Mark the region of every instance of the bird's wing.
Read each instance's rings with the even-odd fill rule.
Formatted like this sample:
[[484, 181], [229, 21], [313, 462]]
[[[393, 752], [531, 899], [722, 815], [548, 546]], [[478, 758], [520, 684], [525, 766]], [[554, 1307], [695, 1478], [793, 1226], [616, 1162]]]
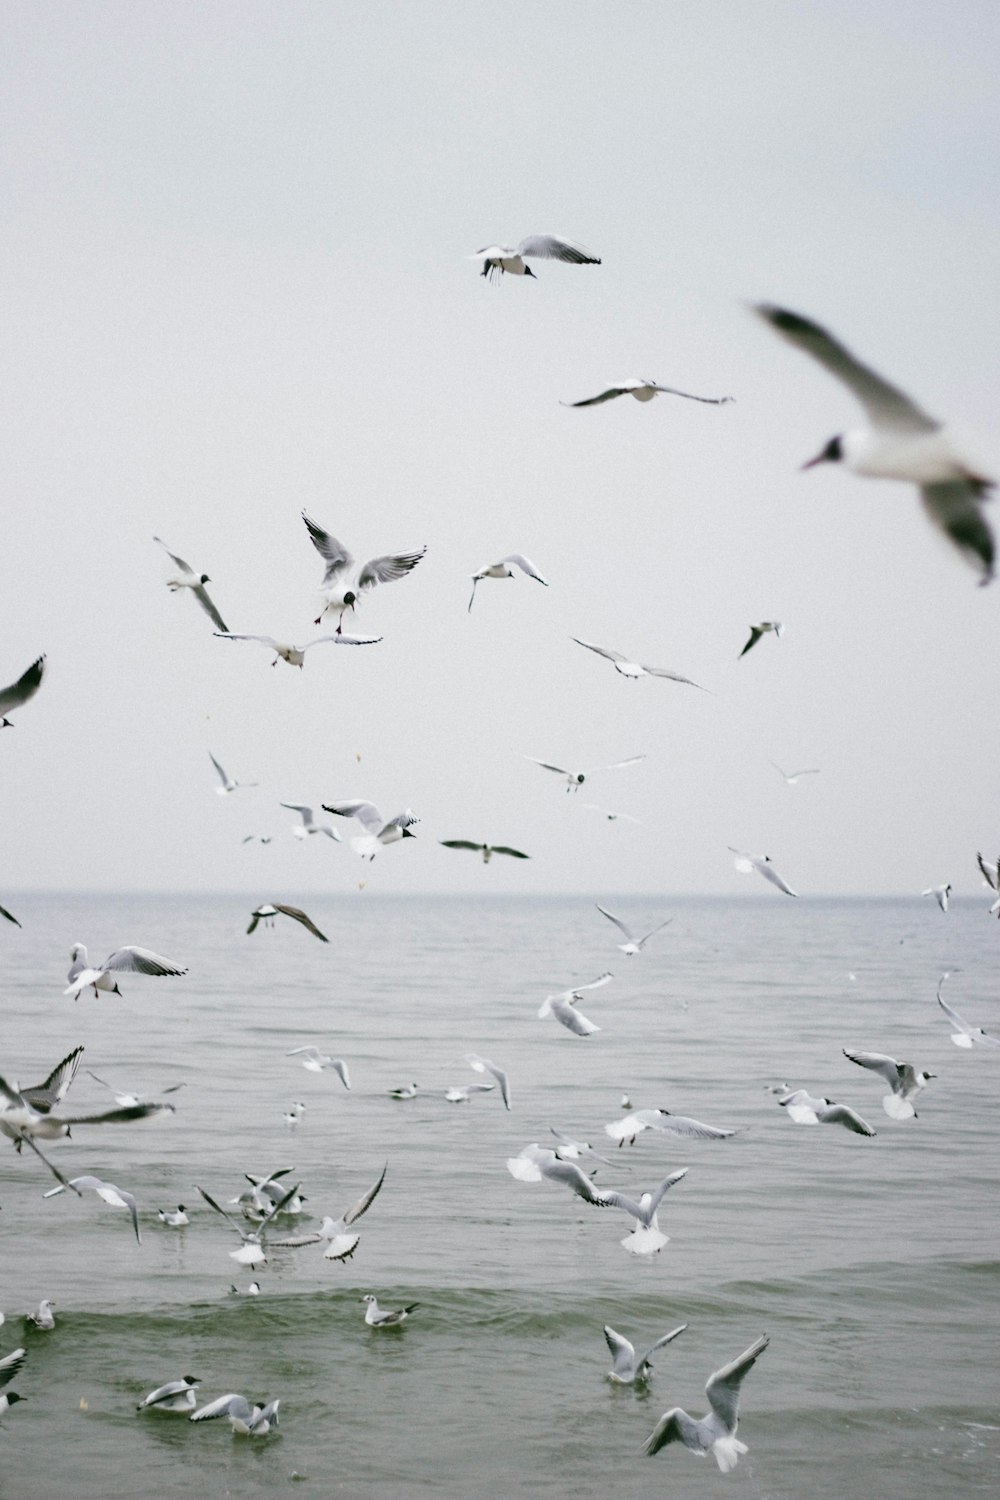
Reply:
[[387, 1162], [383, 1167], [379, 1178], [372, 1187], [367, 1190], [343, 1215], [343, 1224], [348, 1225], [353, 1223], [367, 1211], [377, 1196], [383, 1184], [387, 1169]]
[[506, 1108], [511, 1109], [509, 1082], [507, 1073], [491, 1061], [476, 1054], [466, 1054], [465, 1059], [476, 1072], [488, 1072], [499, 1084], [503, 1101]]
[[46, 668], [46, 656], [43, 654], [36, 659], [28, 669], [12, 684], [0, 691], [0, 715], [19, 707], [31, 698], [40, 686]]
[[418, 551], [385, 555], [371, 559], [365, 563], [358, 576], [358, 587], [360, 591], [368, 591], [378, 584], [399, 579], [403, 577], [412, 570], [425, 554], [426, 545]]
[[995, 550], [993, 533], [980, 508], [985, 496], [986, 482], [975, 479], [957, 479], [921, 486], [920, 494], [925, 513], [973, 563], [981, 566], [983, 584], [993, 577]]
[[994, 865], [984, 859], [981, 852], [977, 852], [977, 862], [984, 879], [992, 891], [1000, 891], [1000, 860]]
[[967, 1033], [972, 1029], [949, 1004], [945, 1001], [941, 995], [939, 986], [937, 996], [938, 1004], [950, 1021], [961, 1031]]
[[26, 1350], [22, 1347], [14, 1350], [0, 1360], [0, 1388], [6, 1385], [21, 1368], [26, 1358]]
[[250, 923], [246, 929], [247, 935], [252, 934], [255, 930], [260, 920], [262, 914], [258, 911], [254, 911], [252, 914]]
[[736, 1133], [733, 1129], [712, 1127], [689, 1117], [660, 1112], [657, 1118], [650, 1122], [658, 1129], [678, 1134], [689, 1138], [704, 1139], [720, 1139], [730, 1137]]
[[552, 1014], [568, 1029], [580, 1036], [591, 1035], [601, 1029], [587, 1018], [579, 1011], [574, 1008], [572, 1001], [557, 997], [552, 997], [548, 1003]]
[[528, 859], [531, 857], [523, 852], [508, 846], [491, 845], [493, 853], [506, 855], [521, 859]]
[[406, 810], [387, 821], [379, 831], [379, 834], [383, 834], [393, 827], [397, 827], [403, 829], [411, 827], [420, 820], [408, 810]]
[[238, 1393], [230, 1393], [219, 1397], [191, 1414], [189, 1420], [193, 1421], [210, 1420], [224, 1416], [229, 1416], [248, 1422], [253, 1419], [252, 1409], [244, 1396]]
[[276, 904], [276, 910], [286, 915], [297, 921], [320, 940], [325, 943], [329, 940], [316, 926], [304, 911], [288, 905]]
[[751, 631], [750, 637], [740, 653], [740, 657], [746, 654], [762, 637], [764, 633], [758, 626], [755, 625], [750, 627]]
[[356, 817], [368, 832], [377, 834], [383, 826], [382, 815], [374, 803], [363, 799], [356, 799], [330, 804], [322, 804], [324, 810], [339, 816]]
[[278, 650], [282, 643], [269, 636], [235, 633], [224, 630], [219, 630], [214, 633], [222, 638], [257, 642], [263, 644], [271, 649]]
[[672, 924], [673, 918], [667, 918], [642, 937], [639, 941], [640, 948], [644, 946], [647, 941], [666, 926]]
[[634, 942], [635, 940], [633, 933], [622, 920], [604, 908], [599, 903], [595, 903], [597, 910], [616, 925], [629, 943]]
[[581, 408], [600, 404], [628, 393], [629, 387], [617, 386], [608, 389], [591, 398], [587, 398], [569, 403], [560, 403], [572, 408]]
[[593, 774], [594, 771], [604, 771], [623, 768], [636, 764], [647, 757], [643, 754], [642, 755], [634, 756], [618, 762], [594, 768], [589, 768], [584, 774]]
[[329, 585], [338, 575], [351, 566], [354, 560], [349, 551], [334, 537], [323, 529], [303, 510], [301, 514], [308, 531], [310, 538], [326, 564], [323, 582], [323, 586]]
[[793, 897], [797, 895], [778, 873], [768, 859], [762, 858], [752, 860], [754, 868], [767, 880], [783, 892]]
[[49, 1119], [60, 1124], [72, 1125], [94, 1123], [127, 1123], [175, 1112], [175, 1106], [164, 1103], [138, 1103], [133, 1105], [122, 1106], [110, 1111], [80, 1116], [69, 1116], [53, 1113], [49, 1115]]
[[566, 997], [577, 998], [582, 992], [602, 987], [612, 980], [613, 976], [610, 971], [606, 971], [595, 980], [586, 984], [575, 986], [562, 993]]
[[902, 1066], [893, 1058], [887, 1055], [874, 1053], [842, 1049], [845, 1057], [860, 1066], [878, 1073], [893, 1087], [900, 1081], [902, 1073]]
[[211, 752], [209, 752], [210, 758], [223, 786], [226, 787], [229, 779], [226, 773], [220, 764]]
[[272, 1204], [260, 1221], [258, 1229], [258, 1236], [262, 1233], [271, 1220], [279, 1213], [283, 1211], [288, 1204], [300, 1191], [302, 1183], [297, 1183], [289, 1188], [276, 1200]]
[[523, 239], [517, 247], [516, 253], [522, 257], [550, 258], [570, 263], [583, 264], [600, 264], [601, 260], [584, 247], [574, 242], [552, 235], [535, 235]]
[[646, 1454], [651, 1457], [663, 1447], [676, 1440], [687, 1441], [689, 1446], [699, 1452], [698, 1424], [687, 1412], [679, 1408], [673, 1408], [663, 1413], [643, 1447]]
[[216, 626], [218, 631], [227, 633], [227, 627], [219, 612], [202, 584], [193, 587], [192, 592], [200, 605]]
[[39, 1085], [22, 1089], [22, 1096], [38, 1113], [43, 1113], [64, 1098], [76, 1074], [84, 1048], [82, 1044], [59, 1062], [45, 1080]]
[[853, 392], [874, 425], [906, 432], [927, 432], [936, 430], [941, 425], [925, 413], [905, 394], [855, 358], [848, 349], [821, 326], [791, 311], [767, 304], [759, 304], [756, 310], [780, 335], [816, 360]]
[[651, 388], [659, 393], [670, 394], [687, 399], [691, 399], [704, 404], [728, 404], [733, 402], [734, 398], [728, 396], [720, 398], [707, 398], [673, 388], [666, 387], [651, 382]]
[[614, 663], [623, 662], [629, 660], [623, 653], [591, 643], [584, 641], [579, 638], [573, 637], [574, 641], [587, 649], [591, 650]]
[[317, 644], [328, 643], [336, 645], [355, 646], [361, 646], [379, 643], [384, 638], [344, 634], [330, 634], [322, 636], [306, 643], [300, 648], [303, 652]]
[[853, 1110], [847, 1106], [836, 1104], [831, 1104], [822, 1109], [819, 1118], [825, 1123], [840, 1123], [853, 1132], [865, 1136], [872, 1137], [876, 1136], [876, 1131]]
[[0, 905], [0, 916], [12, 923], [20, 927], [21, 925], [18, 919], [9, 911], [4, 907]]
[[639, 1362], [635, 1358], [635, 1350], [631, 1342], [618, 1333], [609, 1325], [605, 1325], [603, 1330], [606, 1341], [613, 1358], [613, 1364], [614, 1373], [618, 1375], [629, 1375], [636, 1369]]
[[768, 1346], [770, 1337], [763, 1335], [737, 1358], [710, 1376], [705, 1389], [711, 1408], [729, 1433], [736, 1427], [741, 1384], [756, 1361]]
[[525, 755], [524, 757], [533, 763], [537, 764], [543, 768], [557, 773], [566, 775], [570, 774], [566, 769], [543, 761], [537, 758]]
[[318, 1232], [304, 1233], [281, 1238], [268, 1237], [268, 1248], [299, 1248], [323, 1242], [324, 1236]]
[[141, 947], [126, 945], [112, 953], [104, 962], [103, 972], [134, 972], [158, 976], [181, 976], [188, 972], [187, 968], [178, 966], [154, 953]]
[[174, 564], [183, 572], [189, 574], [193, 574], [193, 570], [185, 560], [177, 555], [172, 553], [163, 541], [155, 535], [152, 539], [160, 545], [171, 559]]
[[445, 847], [470, 850], [473, 851], [482, 851], [486, 846], [482, 844], [466, 840], [441, 840], [440, 843]]
[[300, 814], [304, 822], [307, 826], [313, 822], [313, 810], [309, 805], [291, 804], [287, 804], [282, 801], [279, 805], [288, 810], [293, 810]]
[[529, 559], [522, 554], [516, 552], [507, 555], [500, 560], [504, 563], [512, 563], [518, 567], [528, 576], [548, 587], [547, 581], [534, 566]]
[[675, 1328], [652, 1344], [644, 1353], [637, 1363], [639, 1367], [649, 1360], [652, 1354], [672, 1341], [688, 1328], [688, 1324], [686, 1323]]
[[703, 691], [708, 691], [703, 686], [684, 676], [668, 669], [647, 664], [640, 663], [641, 668], [647, 675], [670, 680], [682, 684], [694, 686]]
[[210, 1196], [205, 1190], [198, 1186], [197, 1190], [205, 1200], [214, 1210], [225, 1218], [230, 1225], [239, 1235], [242, 1240], [246, 1238], [245, 1232], [235, 1219]]
[[611, 1195], [597, 1189], [587, 1174], [576, 1163], [557, 1158], [552, 1152], [552, 1161], [546, 1159], [539, 1164], [542, 1174], [547, 1178], [565, 1185], [573, 1192], [592, 1205], [603, 1207], [611, 1206]]

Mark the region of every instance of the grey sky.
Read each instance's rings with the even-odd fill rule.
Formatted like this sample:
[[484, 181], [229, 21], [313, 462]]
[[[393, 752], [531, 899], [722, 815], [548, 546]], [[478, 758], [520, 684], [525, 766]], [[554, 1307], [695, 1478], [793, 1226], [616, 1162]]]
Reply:
[[[1000, 14], [992, 3], [588, 3], [422, 4], [4, 4], [2, 59], [5, 571], [0, 601], [0, 684], [47, 651], [48, 681], [0, 738], [4, 892], [27, 887], [239, 887], [268, 898], [293, 890], [350, 891], [364, 871], [347, 846], [293, 840], [279, 800], [312, 803], [359, 796], [421, 816], [417, 840], [385, 851], [366, 875], [369, 889], [768, 892], [733, 870], [727, 844], [767, 853], [799, 892], [977, 890], [974, 850], [998, 845], [998, 584], [987, 589], [927, 524], [911, 489], [798, 466], [859, 415], [849, 395], [745, 310], [762, 297], [810, 314], [957, 430], [987, 472], [1000, 471], [996, 426], [1000, 368], [997, 53]], [[363, 558], [428, 545], [417, 571], [365, 600], [356, 625], [386, 638], [365, 652], [317, 648], [299, 674], [252, 645], [219, 641], [190, 597], [169, 595], [154, 532], [201, 571], [230, 629], [311, 639], [321, 567], [298, 516], [303, 506]], [[567, 234], [603, 257], [601, 267], [536, 262], [537, 281], [483, 282], [470, 252], [539, 231]], [[736, 402], [721, 409], [663, 398], [571, 412], [562, 406], [633, 374]], [[620, 678], [573, 635], [673, 668], [713, 690]], [[468, 616], [469, 574], [512, 549], [526, 552], [551, 582], [484, 583]], [[644, 764], [598, 778], [575, 798], [522, 755], [587, 767], [642, 753]], [[480, 862], [435, 842], [457, 836], [515, 845], [533, 860]], [[256, 789], [218, 798], [208, 752]], [[737, 661], [752, 621], [787, 625]], [[603, 822], [584, 801], [634, 813], [643, 825]], [[787, 788], [769, 762], [822, 772]], [[269, 847], [239, 843], [249, 832], [274, 834]]]

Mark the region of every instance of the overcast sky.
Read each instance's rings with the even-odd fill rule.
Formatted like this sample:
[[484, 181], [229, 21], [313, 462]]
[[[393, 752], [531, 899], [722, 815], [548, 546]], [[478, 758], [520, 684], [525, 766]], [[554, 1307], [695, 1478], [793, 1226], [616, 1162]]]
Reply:
[[[276, 900], [291, 892], [473, 890], [766, 894], [763, 883], [735, 872], [727, 844], [767, 854], [802, 894], [979, 889], [974, 851], [1000, 847], [1000, 600], [925, 521], [912, 488], [799, 465], [859, 416], [850, 394], [746, 310], [768, 299], [815, 317], [957, 431], [986, 472], [1000, 473], [1000, 173], [996, 79], [1000, 14], [993, 0], [705, 0], [371, 3], [7, 3], [2, 4], [4, 560], [0, 606], [0, 686], [46, 651], [47, 681], [0, 736], [3, 899], [22, 888], [237, 888]], [[311, 640], [322, 568], [299, 517], [304, 506], [361, 559], [427, 544], [416, 571], [366, 597], [353, 626], [385, 637], [368, 650], [315, 649], [300, 673], [251, 644], [219, 640], [192, 598], [163, 587], [169, 568], [154, 533], [204, 573], [230, 630]], [[346, 844], [294, 840], [280, 804], [361, 797], [420, 816], [416, 840], [388, 849], [366, 871]], [[482, 280], [472, 251], [544, 231], [579, 240], [603, 259], [598, 267], [535, 261], [536, 279]], [[664, 397], [573, 411], [562, 406], [632, 374], [735, 402], [719, 408]], [[573, 635], [691, 676], [711, 693], [660, 680], [626, 681]], [[485, 582], [467, 614], [470, 573], [513, 549], [526, 553], [550, 582]], [[525, 755], [583, 769], [642, 753], [641, 765], [596, 776], [575, 796]], [[510, 844], [533, 859], [490, 863], [437, 846], [455, 836]], [[208, 752], [257, 788], [218, 798]], [[751, 622], [786, 624], [739, 661]], [[820, 772], [787, 787], [771, 764]], [[642, 819], [606, 822], [586, 801]]]

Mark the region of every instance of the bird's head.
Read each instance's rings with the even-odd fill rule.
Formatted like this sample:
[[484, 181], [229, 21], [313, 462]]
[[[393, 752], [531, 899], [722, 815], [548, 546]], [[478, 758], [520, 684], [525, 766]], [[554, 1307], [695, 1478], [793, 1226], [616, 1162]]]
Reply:
[[813, 458], [809, 460], [801, 466], [803, 470], [809, 469], [823, 462], [838, 462], [843, 460], [843, 444], [841, 435], [837, 435], [829, 440], [823, 449]]
[[345, 609], [350, 608], [353, 612], [357, 596], [354, 591], [348, 590], [344, 595], [344, 603]]
[[402, 838], [415, 838], [416, 836], [409, 827], [404, 827], [402, 830]]
[[17, 1402], [27, 1399], [21, 1396], [15, 1391], [11, 1391], [7, 1393], [6, 1399], [8, 1406], [12, 1405]]
[[201, 574], [199, 581], [201, 585], [211, 582], [209, 575]]
[[526, 263], [524, 269], [524, 274], [529, 277], [536, 279], [533, 272], [529, 266]]

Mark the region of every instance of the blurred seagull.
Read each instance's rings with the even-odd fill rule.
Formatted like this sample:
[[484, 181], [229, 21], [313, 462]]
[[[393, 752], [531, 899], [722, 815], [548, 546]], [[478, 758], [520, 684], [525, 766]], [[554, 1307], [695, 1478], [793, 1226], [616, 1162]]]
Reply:
[[734, 861], [735, 868], [742, 873], [749, 873], [755, 871], [780, 890], [790, 896], [796, 897], [798, 893], [791, 889], [775, 869], [768, 855], [758, 856], [737, 849], [732, 846], [727, 846], [736, 857]]
[[647, 1128], [699, 1139], [718, 1139], [729, 1138], [737, 1133], [734, 1129], [714, 1127], [682, 1115], [677, 1115], [666, 1109], [653, 1108], [632, 1111], [620, 1120], [605, 1125], [605, 1133], [620, 1146], [625, 1143], [634, 1144], [636, 1137]]
[[525, 262], [529, 258], [546, 258], [574, 264], [601, 264], [601, 260], [579, 244], [554, 235], [534, 235], [524, 239], [515, 247], [495, 245], [483, 247], [469, 258], [483, 260], [482, 276], [495, 281], [505, 273], [521, 276], [534, 277], [534, 273]]
[[86, 945], [79, 943], [74, 945], [71, 953], [72, 963], [68, 972], [69, 986], [63, 993], [77, 998], [81, 991], [88, 986], [93, 986], [95, 999], [100, 991], [122, 995], [114, 976], [120, 973], [140, 973], [159, 977], [185, 975], [188, 970], [142, 947], [127, 945], [113, 951], [101, 966], [95, 967], [89, 964]]
[[240, 842], [244, 845], [251, 842], [258, 842], [266, 846], [272, 842], [273, 836], [267, 835], [260, 835], [252, 834], [244, 837]]
[[633, 956], [642, 951], [649, 939], [673, 920], [669, 918], [659, 924], [641, 938], [637, 938], [623, 921], [602, 907], [599, 903], [595, 903], [597, 910], [619, 928], [626, 941], [616, 945], [626, 956]]
[[518, 1155], [507, 1159], [507, 1169], [516, 1180], [527, 1182], [537, 1182], [547, 1179], [567, 1187], [577, 1196], [594, 1206], [607, 1207], [607, 1195], [595, 1187], [590, 1177], [574, 1161], [561, 1158], [554, 1150], [533, 1143], [524, 1147]]
[[469, 1102], [472, 1093], [492, 1091], [496, 1085], [492, 1083], [470, 1083], [472, 1084], [449, 1087], [444, 1093], [444, 1097], [447, 1102], [458, 1103]]
[[84, 1189], [93, 1190], [103, 1202], [113, 1207], [126, 1209], [130, 1214], [132, 1225], [137, 1242], [141, 1244], [141, 1235], [139, 1226], [137, 1205], [134, 1195], [112, 1183], [106, 1182], [92, 1175], [82, 1175], [47, 1191], [43, 1196], [48, 1198], [64, 1192], [66, 1185], [78, 1191]]
[[250, 924], [246, 930], [248, 935], [253, 933], [259, 922], [263, 921], [266, 926], [273, 926], [275, 915], [283, 914], [296, 921], [324, 943], [329, 942], [303, 910], [285, 904], [262, 904], [253, 911]]
[[190, 1421], [211, 1420], [222, 1417], [228, 1418], [235, 1433], [245, 1436], [266, 1436], [272, 1428], [279, 1426], [278, 1413], [280, 1398], [261, 1405], [251, 1405], [243, 1395], [238, 1393], [229, 1393], [191, 1413]]
[[948, 910], [950, 893], [952, 888], [950, 882], [936, 887], [926, 888], [921, 892], [922, 896], [932, 895], [935, 899], [941, 910], [946, 913]]
[[578, 1036], [587, 1036], [601, 1030], [575, 1008], [583, 992], [601, 987], [610, 981], [613, 976], [610, 972], [606, 972], [593, 981], [546, 997], [538, 1011], [538, 1018], [546, 1018], [551, 1014], [565, 1027]]
[[365, 1323], [370, 1326], [384, 1328], [400, 1326], [420, 1304], [415, 1302], [399, 1309], [380, 1309], [376, 1296], [372, 1294], [367, 1294], [361, 1299], [366, 1305]]
[[941, 993], [942, 986], [949, 976], [949, 971], [941, 975], [937, 990], [937, 1001], [951, 1025], [951, 1039], [954, 1044], [967, 1050], [977, 1042], [992, 1047], [1000, 1047], [1000, 1039], [987, 1034], [982, 1027], [970, 1025], [949, 1005], [944, 1000]]
[[587, 1142], [575, 1139], [564, 1134], [554, 1127], [550, 1127], [550, 1133], [554, 1135], [559, 1144], [555, 1148], [556, 1156], [564, 1160], [575, 1160], [583, 1156], [590, 1156], [608, 1166], [614, 1165], [609, 1159], [602, 1156]]
[[466, 840], [439, 840], [442, 846], [450, 848], [468, 850], [482, 853], [483, 864], [488, 863], [493, 854], [500, 854], [522, 859], [530, 859], [529, 855], [511, 847], [485, 844]]
[[700, 1419], [693, 1418], [683, 1409], [675, 1407], [663, 1413], [645, 1445], [645, 1454], [652, 1456], [669, 1443], [678, 1440], [701, 1458], [709, 1451], [713, 1454], [722, 1472], [729, 1472], [734, 1468], [740, 1455], [748, 1451], [747, 1446], [737, 1439], [738, 1411], [742, 1382], [769, 1343], [768, 1335], [763, 1335], [736, 1359], [711, 1375], [705, 1388], [711, 1412]]
[[301, 669], [304, 665], [305, 652], [313, 646], [324, 643], [351, 646], [361, 646], [379, 643], [383, 637], [366, 637], [343, 634], [325, 635], [299, 646], [288, 642], [282, 642], [269, 636], [233, 633], [226, 631], [215, 631], [216, 635], [225, 639], [256, 641], [277, 652], [271, 667], [276, 665], [279, 659], [286, 661], [290, 665]]
[[216, 788], [217, 795], [224, 796], [239, 788], [257, 787], [260, 783], [241, 783], [228, 776], [223, 768], [209, 751], [210, 758], [222, 784]]
[[322, 1054], [313, 1044], [292, 1049], [285, 1055], [290, 1056], [302, 1055], [302, 1066], [308, 1070], [316, 1072], [321, 1072], [327, 1069], [331, 1069], [337, 1073], [345, 1088], [349, 1091], [351, 1087], [346, 1063], [341, 1059]]
[[55, 1326], [55, 1320], [52, 1309], [57, 1305], [51, 1300], [46, 1298], [41, 1300], [36, 1312], [25, 1314], [26, 1321], [42, 1331], [51, 1331]]
[[[20, 1089], [20, 1098], [39, 1114], [47, 1114], [52, 1108], [63, 1100], [77, 1072], [84, 1048], [81, 1044], [58, 1063], [42, 1083]], [[137, 1103], [137, 1099], [122, 1102]]]
[[338, 842], [342, 841], [341, 836], [331, 823], [316, 823], [313, 807], [307, 805], [289, 804], [283, 802], [279, 804], [288, 810], [296, 811], [300, 815], [301, 823], [293, 826], [291, 831], [296, 838], [304, 840], [313, 835], [323, 834]]
[[603, 403], [621, 396], [629, 395], [639, 402], [649, 402], [658, 394], [663, 393], [694, 400], [700, 403], [720, 405], [729, 403], [734, 399], [728, 396], [721, 398], [706, 398], [674, 388], [664, 387], [650, 379], [636, 378], [624, 380], [593, 397], [573, 402], [560, 402], [565, 406], [573, 408], [588, 407]]
[[301, 1184], [295, 1184], [280, 1197], [263, 1216], [255, 1230], [247, 1231], [199, 1185], [198, 1191], [208, 1204], [227, 1221], [240, 1237], [242, 1243], [239, 1249], [227, 1253], [239, 1264], [254, 1268], [267, 1262], [267, 1253], [265, 1248], [267, 1227], [271, 1221], [299, 1192]]
[[751, 633], [749, 638], [739, 655], [743, 657], [755, 646], [765, 633], [773, 632], [776, 638], [780, 637], [784, 629], [782, 622], [763, 621], [759, 624], [750, 626]]
[[615, 822], [613, 821], [624, 820], [641, 826], [641, 820], [629, 814], [606, 809], [598, 805], [590, 803], [585, 803], [581, 805], [586, 809], [595, 811], [600, 814], [608, 821]]
[[484, 567], [472, 575], [472, 592], [467, 610], [470, 612], [474, 601], [478, 582], [487, 579], [510, 579], [516, 577], [512, 564], [518, 568], [529, 577], [547, 587], [547, 581], [529, 560], [522, 554], [516, 552], [507, 555], [495, 563]]
[[604, 1193], [604, 1206], [621, 1208], [633, 1218], [633, 1229], [619, 1243], [631, 1253], [642, 1256], [659, 1253], [669, 1241], [669, 1237], [659, 1229], [657, 1211], [665, 1193], [687, 1175], [688, 1168], [682, 1168], [671, 1173], [651, 1192], [644, 1192], [635, 1197], [614, 1191]]
[[984, 859], [981, 853], [977, 853], [977, 863], [987, 886], [997, 897], [989, 909], [991, 915], [995, 913], [1000, 917], [1000, 861], [992, 863]]
[[292, 1127], [297, 1126], [306, 1110], [306, 1106], [304, 1102], [298, 1101], [292, 1104], [287, 1112], [283, 1113], [282, 1117], [283, 1121], [287, 1126]]
[[28, 701], [37, 691], [42, 681], [46, 666], [46, 657], [43, 653], [32, 663], [15, 682], [0, 690], [0, 727], [15, 727], [6, 716], [7, 712], [18, 708]]
[[499, 1085], [503, 1102], [506, 1109], [510, 1111], [512, 1107], [508, 1075], [504, 1070], [488, 1059], [475, 1053], [464, 1055], [466, 1060], [476, 1073], [489, 1073]]
[[543, 768], [565, 777], [567, 782], [567, 792], [578, 790], [579, 786], [583, 784], [587, 777], [597, 772], [623, 768], [636, 764], [646, 758], [645, 755], [638, 755], [619, 762], [581, 771], [569, 770], [530, 756], [523, 757]]
[[843, 1049], [844, 1056], [856, 1064], [877, 1073], [889, 1083], [891, 1092], [883, 1098], [883, 1108], [891, 1118], [900, 1120], [917, 1116], [912, 1101], [928, 1081], [937, 1076], [927, 1072], [915, 1070], [911, 1064], [899, 1062], [888, 1055]]
[[390, 1089], [389, 1096], [398, 1100], [407, 1100], [416, 1097], [420, 1086], [415, 1081], [410, 1084]]
[[[0, 1390], [7, 1386], [12, 1378], [19, 1372], [23, 1365], [28, 1354], [24, 1347], [19, 1347], [0, 1359]], [[0, 1417], [13, 1404], [22, 1399], [16, 1392], [5, 1392], [0, 1398]]]
[[150, 1392], [137, 1406], [137, 1411], [152, 1410], [180, 1413], [193, 1411], [197, 1403], [196, 1392], [200, 1378], [187, 1375], [178, 1380], [169, 1382]]
[[667, 679], [681, 684], [692, 685], [706, 692], [700, 685], [685, 677], [668, 669], [640, 663], [627, 657], [619, 652], [572, 637], [575, 642], [612, 662], [617, 672], [625, 677], [634, 679], [646, 675]]
[[179, 1204], [175, 1210], [157, 1210], [157, 1219], [167, 1226], [177, 1228], [189, 1226], [190, 1220], [183, 1204]]
[[22, 925], [19, 921], [9, 910], [2, 906], [0, 906], [0, 917], [19, 927]]
[[178, 571], [166, 580], [166, 584], [171, 593], [183, 589], [190, 589], [201, 607], [214, 623], [218, 631], [226, 632], [226, 625], [204, 587], [211, 580], [207, 574], [197, 575], [187, 562], [171, 552], [160, 538], [154, 536], [154, 540], [167, 552]]
[[[143, 1102], [140, 1096], [133, 1091], [126, 1091], [100, 1078], [88, 1069], [88, 1075], [111, 1093], [117, 1105], [123, 1108], [130, 1108], [138, 1105]], [[182, 1082], [162, 1088], [159, 1092], [166, 1094], [177, 1092], [186, 1085]]]
[[387, 1163], [383, 1168], [379, 1178], [369, 1189], [336, 1220], [328, 1216], [324, 1217], [317, 1232], [292, 1236], [283, 1239], [271, 1238], [269, 1244], [274, 1247], [300, 1248], [304, 1246], [322, 1243], [326, 1246], [323, 1253], [324, 1258], [334, 1260], [352, 1259], [360, 1239], [360, 1233], [351, 1233], [350, 1228], [370, 1207], [378, 1195], [384, 1181], [387, 1169]]
[[415, 837], [411, 828], [419, 819], [408, 809], [385, 822], [375, 803], [362, 799], [358, 799], [322, 805], [324, 810], [339, 816], [357, 817], [366, 832], [349, 840], [350, 846], [365, 859], [373, 860], [379, 849], [404, 838]]
[[809, 1095], [806, 1090], [800, 1089], [787, 1093], [776, 1102], [786, 1109], [790, 1118], [797, 1124], [817, 1124], [821, 1123], [840, 1124], [852, 1132], [873, 1138], [876, 1134], [874, 1129], [849, 1107], [837, 1104], [825, 1097], [817, 1098]]
[[320, 624], [325, 613], [338, 613], [337, 635], [341, 635], [343, 616], [347, 609], [354, 611], [360, 595], [373, 589], [379, 584], [402, 579], [416, 566], [426, 553], [426, 545], [417, 551], [386, 555], [369, 559], [352, 579], [348, 576], [355, 559], [338, 540], [322, 528], [303, 510], [302, 518], [313, 544], [324, 560], [325, 569], [322, 587], [325, 603], [314, 623]]
[[819, 768], [804, 769], [791, 773], [786, 773], [782, 768], [772, 761], [768, 762], [776, 769], [787, 785], [795, 785], [801, 777], [813, 774], [819, 774]]
[[651, 1355], [672, 1341], [689, 1326], [685, 1323], [660, 1338], [641, 1355], [637, 1355], [631, 1342], [608, 1325], [604, 1325], [604, 1335], [613, 1359], [613, 1368], [608, 1374], [608, 1379], [617, 1384], [632, 1384], [645, 1382], [652, 1372]]
[[821, 326], [793, 312], [768, 304], [759, 304], [755, 310], [783, 337], [813, 358], [850, 389], [864, 409], [869, 425], [834, 437], [804, 468], [826, 461], [841, 462], [854, 473], [870, 477], [899, 479], [917, 484], [925, 513], [969, 559], [980, 565], [982, 584], [993, 577], [994, 537], [981, 508], [994, 481], [969, 466], [951, 447], [941, 423], [929, 416], [907, 396], [853, 356], [850, 351]]

